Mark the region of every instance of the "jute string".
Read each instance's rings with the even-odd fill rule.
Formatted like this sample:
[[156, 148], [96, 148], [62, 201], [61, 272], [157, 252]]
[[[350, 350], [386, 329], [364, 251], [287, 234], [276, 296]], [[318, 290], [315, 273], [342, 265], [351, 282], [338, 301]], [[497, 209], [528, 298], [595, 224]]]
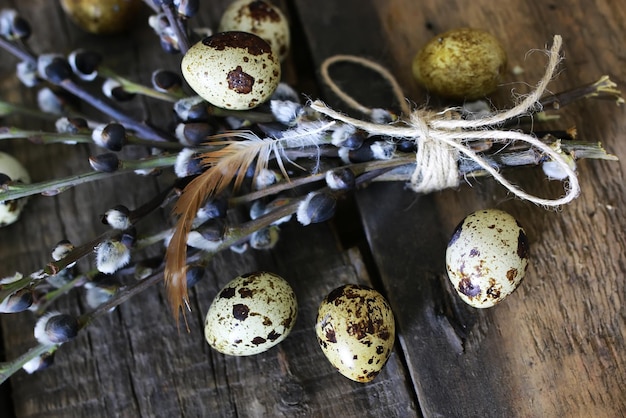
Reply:
[[[556, 150], [531, 135], [516, 131], [498, 129], [493, 127], [515, 117], [531, 113], [554, 75], [560, 60], [559, 52], [563, 41], [559, 35], [555, 35], [552, 46], [548, 52], [549, 61], [544, 74], [534, 90], [519, 103], [511, 109], [473, 120], [466, 120], [454, 117], [456, 113], [453, 108], [436, 113], [420, 110], [411, 111], [396, 80], [386, 68], [361, 57], [346, 55], [332, 56], [321, 65], [321, 73], [324, 80], [335, 94], [353, 108], [371, 116], [372, 109], [363, 106], [342, 90], [330, 77], [328, 69], [334, 63], [347, 61], [359, 64], [376, 71], [389, 82], [402, 107], [404, 114], [409, 116], [400, 124], [379, 124], [347, 116], [330, 108], [319, 100], [312, 102], [311, 108], [335, 120], [350, 124], [373, 135], [381, 135], [396, 138], [408, 138], [417, 143], [416, 168], [411, 177], [410, 186], [415, 192], [425, 193], [457, 186], [460, 182], [458, 171], [458, 159], [463, 156], [472, 160], [504, 187], [519, 198], [544, 206], [559, 206], [573, 201], [581, 191], [576, 173]], [[555, 199], [547, 199], [526, 192], [510, 182], [470, 147], [469, 142], [491, 140], [507, 143], [514, 141], [524, 142], [541, 151], [557, 164], [567, 175], [567, 179], [564, 183], [565, 195]]]

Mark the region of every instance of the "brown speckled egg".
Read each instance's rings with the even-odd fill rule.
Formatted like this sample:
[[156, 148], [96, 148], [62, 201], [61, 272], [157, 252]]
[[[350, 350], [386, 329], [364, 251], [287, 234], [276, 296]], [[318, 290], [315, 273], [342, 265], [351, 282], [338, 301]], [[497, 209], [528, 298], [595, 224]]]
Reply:
[[254, 33], [268, 42], [281, 61], [284, 60], [288, 52], [290, 44], [290, 33], [287, 19], [280, 9], [274, 5], [266, 1], [260, 0], [237, 0], [230, 4], [222, 16], [219, 26], [219, 31], [241, 31]]
[[213, 301], [206, 316], [205, 325], [205, 337], [210, 346], [224, 354], [236, 356], [244, 356], [257, 354], [266, 351], [285, 339], [295, 324], [297, 313], [297, 306], [296, 297], [291, 287], [284, 279], [277, 275], [269, 272], [256, 272], [237, 277], [226, 285], [218, 294]]
[[80, 27], [86, 31], [97, 34], [107, 34], [119, 32], [129, 29], [137, 14], [143, 1], [139, 0], [61, 0], [60, 3], [65, 13]]
[[475, 100], [481, 98], [494, 91], [497, 87], [506, 68], [507, 58], [505, 50], [499, 40], [489, 33], [482, 30], [470, 28], [462, 28], [449, 31], [433, 38], [414, 57], [412, 68], [415, 79], [434, 94], [445, 98]]
[[380, 372], [391, 354], [395, 339], [395, 322], [393, 313], [387, 301], [379, 292], [364, 286], [349, 284], [333, 290], [323, 301], [319, 307], [316, 326], [316, 332], [319, 344], [323, 352], [332, 365], [342, 374], [352, 380], [359, 382], [368, 382], [374, 379]]
[[449, 279], [462, 300], [475, 308], [486, 308], [497, 304], [514, 291], [524, 276], [528, 265], [529, 247], [528, 240], [524, 230], [512, 215], [500, 210], [488, 209], [474, 212], [467, 216], [456, 228], [448, 244], [446, 255], [446, 265]]
[[256, 35], [250, 33], [233, 31], [234, 32], [221, 32], [206, 38], [192, 46], [184, 56], [181, 63], [182, 73], [189, 86], [200, 96], [210, 103], [218, 107], [236, 110], [244, 110], [254, 108], [268, 99], [279, 84], [281, 72], [280, 63], [268, 43]]

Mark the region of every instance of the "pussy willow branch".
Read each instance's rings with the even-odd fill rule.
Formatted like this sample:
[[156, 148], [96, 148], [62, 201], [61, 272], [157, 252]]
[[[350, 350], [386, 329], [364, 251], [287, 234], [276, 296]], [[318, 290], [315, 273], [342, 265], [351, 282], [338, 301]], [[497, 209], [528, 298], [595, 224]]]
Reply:
[[[130, 129], [135, 131], [140, 136], [144, 138], [159, 141], [170, 141], [174, 139], [170, 134], [167, 134], [134, 119], [127, 114], [101, 99], [95, 96], [70, 79], [66, 79], [58, 83], [50, 83], [60, 87], [79, 98], [84, 102], [89, 104], [115, 120], [125, 125]], [[0, 47], [8, 51], [19, 59], [37, 65], [37, 56], [36, 56], [1, 37], [0, 38]]]
[[[95, 268], [78, 275], [64, 285], [45, 294], [42, 298], [43, 302], [37, 307], [36, 314], [41, 316], [54, 301], [66, 294], [80, 283], [88, 281], [101, 273]], [[144, 237], [139, 237], [136, 244], [133, 247], [133, 251], [139, 251], [158, 243], [162, 243], [164, 239], [172, 234], [172, 229], [169, 228]], [[134, 270], [136, 266], [131, 266], [131, 267], [120, 270], [120, 274], [131, 274]], [[90, 242], [94, 243], [95, 241]]]
[[190, 45], [185, 24], [179, 16], [172, 3], [170, 2], [161, 2], [161, 8], [174, 32], [178, 42], [178, 47], [180, 50], [181, 54], [185, 54], [189, 49]]
[[[116, 307], [127, 301], [127, 300], [149, 288], [163, 279], [163, 272], [158, 272], [129, 287], [122, 290], [106, 302], [102, 304], [90, 312], [78, 317], [79, 331], [90, 325], [95, 319], [108, 313], [111, 309]], [[15, 373], [21, 369], [27, 362], [46, 353], [52, 353], [58, 349], [60, 345], [58, 344], [51, 345], [39, 344], [14, 360], [0, 364], [0, 385]]]
[[173, 136], [136, 120], [127, 114], [101, 99], [93, 95], [70, 79], [66, 79], [57, 84], [59, 86], [102, 112], [125, 126], [129, 129], [134, 131], [140, 136], [146, 139], [157, 141], [162, 141], [166, 142], [174, 140]]
[[39, 344], [17, 358], [11, 361], [0, 364], [0, 384], [4, 383], [9, 378], [31, 360], [46, 353], [50, 354], [57, 350], [58, 345], [51, 345]]
[[37, 304], [36, 315], [39, 316], [43, 315], [54, 302], [82, 283], [89, 281], [98, 274], [98, 271], [94, 269], [86, 273], [77, 275], [62, 286], [48, 292], [38, 299]]
[[118, 74], [111, 69], [104, 67], [100, 67], [98, 70], [98, 74], [104, 77], [112, 79], [120, 83], [124, 91], [130, 93], [134, 93], [171, 103], [174, 103], [185, 96], [182, 94], [165, 93], [135, 82], [124, 77]]
[[[219, 252], [239, 243], [255, 232], [269, 226], [275, 222], [287, 216], [292, 215], [297, 211], [299, 205], [307, 196], [304, 196], [294, 199], [290, 202], [277, 208], [265, 215], [233, 227], [228, 227], [222, 240], [216, 247], [214, 251], [206, 252], [203, 258], [206, 261]], [[370, 165], [369, 170], [363, 170], [362, 174], [356, 177], [355, 182], [355, 187], [362, 186], [393, 168], [394, 165], [389, 162], [380, 161], [375, 167]], [[326, 192], [338, 197], [350, 192], [347, 190], [338, 190], [334, 191], [326, 187], [321, 187], [316, 192]]]
[[558, 119], [559, 115], [549, 115], [545, 113], [550, 110], [559, 110], [564, 107], [575, 102], [586, 99], [605, 100], [613, 100], [618, 105], [624, 104], [624, 100], [621, 95], [621, 91], [617, 89], [617, 85], [612, 81], [608, 75], [603, 75], [596, 81], [564, 91], [542, 97], [538, 103], [538, 108], [543, 110], [536, 114], [508, 121], [505, 125], [509, 127], [536, 122], [545, 122], [554, 119]]
[[[243, 195], [231, 197], [228, 202], [232, 206], [244, 203], [248, 203], [263, 197], [274, 195], [287, 190], [293, 189], [300, 186], [323, 180], [326, 172], [322, 172], [294, 179], [287, 179], [266, 188]], [[343, 168], [350, 168], [357, 176], [364, 173], [384, 169], [390, 169], [410, 164], [416, 160], [412, 157], [408, 156], [402, 156], [387, 160], [382, 160], [351, 164], [340, 166]]]
[[[270, 225], [285, 216], [295, 213], [302, 198], [300, 198], [261, 217], [243, 224], [237, 227], [229, 229], [225, 238], [216, 251], [201, 257], [206, 261], [217, 252], [227, 248], [248, 236], [257, 230]], [[80, 331], [88, 326], [96, 319], [125, 302], [132, 297], [146, 290], [159, 282], [163, 279], [163, 270], [161, 269], [139, 282], [121, 290], [113, 297], [90, 312], [79, 317], [78, 321]], [[27, 362], [45, 353], [53, 353], [60, 345], [50, 345], [40, 344], [14, 360], [0, 365], [0, 384], [22, 368]], [[55, 269], [61, 269], [67, 266], [66, 259], [70, 258], [76, 249], [59, 262]], [[371, 179], [370, 177], [357, 177], [356, 182], [360, 184]], [[187, 261], [193, 262], [195, 258], [191, 257]], [[93, 241], [88, 244], [93, 245]], [[82, 250], [77, 252], [82, 254]]]
[[[118, 230], [110, 229], [88, 242], [80, 245], [76, 247], [63, 258], [57, 261], [51, 261], [44, 268], [24, 277], [17, 281], [0, 285], [0, 300], [4, 300], [5, 298], [19, 290], [37, 283], [45, 278], [56, 274], [70, 265], [88, 255], [92, 254], [95, 247], [102, 242], [119, 234]], [[149, 201], [129, 213], [129, 220], [133, 225], [139, 222], [146, 216], [161, 206], [176, 189], [184, 186], [189, 179], [176, 180], [174, 185], [163, 190]], [[136, 251], [143, 248], [148, 245], [151, 245], [157, 241], [149, 238], [140, 240], [135, 247]], [[163, 234], [159, 233], [155, 236], [162, 238]], [[88, 275], [92, 273], [85, 273]]]
[[615, 100], [617, 105], [623, 104], [624, 100], [621, 96], [621, 91], [617, 89], [617, 85], [611, 81], [608, 75], [603, 75], [601, 78], [594, 82], [578, 87], [555, 94], [546, 96], [541, 99], [540, 103], [544, 110], [551, 108], [557, 110], [563, 107], [581, 99]]
[[[187, 260], [193, 262], [199, 260], [206, 264], [216, 254], [242, 241], [256, 231], [268, 226], [280, 219], [295, 213], [304, 197], [299, 197], [263, 216], [236, 226], [228, 228], [223, 238], [213, 251], [207, 252], [197, 252]], [[81, 316], [78, 320], [81, 330], [88, 326], [96, 319], [138, 294], [163, 280], [163, 265], [158, 270], [148, 277], [133, 285], [122, 289], [113, 297], [90, 312]], [[349, 165], [352, 170], [358, 174], [355, 181], [357, 187], [374, 180], [395, 167], [410, 164], [413, 160], [412, 156], [393, 160], [379, 161]], [[94, 246], [108, 237], [113, 235], [116, 231], [107, 231], [96, 239], [73, 250], [68, 256], [57, 262], [49, 263], [40, 276], [53, 274], [66, 267], [71, 263], [92, 252]], [[53, 353], [60, 345], [49, 346], [40, 344], [16, 359], [0, 366], [0, 383], [2, 383], [29, 361], [45, 353]], [[264, 196], [274, 194], [287, 189], [292, 189], [300, 185], [321, 180], [321, 174], [315, 174], [294, 181], [272, 186], [261, 192], [257, 192], [231, 199], [231, 205], [252, 201]], [[153, 209], [157, 207], [158, 202], [164, 200], [166, 193], [162, 193], [161, 197], [155, 198], [134, 212], [136, 217], [142, 217]], [[0, 291], [0, 300], [16, 291], [14, 283], [10, 290], [6, 287]], [[331, 191], [326, 187], [322, 187], [318, 191], [326, 191], [338, 196], [347, 193], [347, 191]], [[161, 239], [168, 232], [164, 232], [157, 240], [146, 240], [145, 244], [150, 245]], [[591, 148], [590, 155], [597, 152], [596, 148]], [[576, 150], [575, 146], [570, 146], [569, 151]], [[24, 285], [24, 288], [31, 283], [29, 279]], [[604, 157], [606, 153], [599, 153]], [[26, 278], [16, 283], [23, 282]]]
[[[45, 144], [64, 143], [72, 145], [72, 143], [94, 143], [91, 135], [85, 134], [73, 134], [24, 130], [14, 127], [0, 127], [0, 140], [9, 139], [26, 139], [35, 144]], [[177, 142], [170, 142], [156, 141], [145, 139], [132, 135], [127, 135], [126, 140], [129, 145], [145, 146], [167, 150], [181, 150], [185, 146]]]
[[4, 201], [17, 199], [43, 193], [50, 194], [56, 194], [64, 191], [71, 187], [86, 183], [109, 178], [113, 176], [137, 170], [157, 168], [170, 167], [176, 162], [176, 155], [162, 156], [148, 157], [141, 160], [120, 160], [119, 166], [117, 170], [112, 172], [106, 172], [92, 171], [58, 179], [38, 183], [26, 184], [10, 184], [5, 186], [5, 190], [0, 191], [0, 201]]

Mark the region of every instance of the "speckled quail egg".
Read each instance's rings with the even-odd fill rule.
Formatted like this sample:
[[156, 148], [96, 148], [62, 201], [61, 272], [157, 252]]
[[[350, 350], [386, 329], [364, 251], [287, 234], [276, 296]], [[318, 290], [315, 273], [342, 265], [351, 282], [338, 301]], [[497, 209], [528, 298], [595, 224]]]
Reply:
[[270, 98], [280, 81], [281, 70], [280, 63], [268, 43], [256, 35], [245, 32], [234, 31], [218, 33], [206, 38], [192, 46], [184, 56], [181, 63], [182, 73], [189, 86], [201, 97], [210, 103], [218, 107], [236, 110], [244, 110], [256, 107]]
[[393, 313], [387, 301], [380, 293], [375, 290], [361, 285], [349, 284], [337, 288], [328, 294], [319, 307], [315, 329], [318, 341], [323, 352], [332, 365], [345, 377], [358, 382], [368, 382], [374, 379], [380, 372], [391, 354], [395, 339], [395, 322]]
[[446, 266], [449, 279], [462, 300], [475, 308], [488, 308], [498, 303], [514, 291], [524, 276], [528, 265], [529, 243], [524, 230], [513, 216], [501, 210], [489, 209], [474, 212], [467, 216], [456, 228], [448, 244], [446, 255]]
[[[0, 152], [0, 173], [1, 173], [9, 177], [12, 182], [30, 183], [30, 175], [22, 164], [12, 156], [4, 152]], [[0, 227], [11, 224], [17, 221], [27, 200], [25, 197], [20, 199], [0, 202]]]
[[80, 27], [86, 31], [97, 34], [107, 34], [119, 32], [129, 29], [131, 24], [139, 12], [142, 0], [61, 0], [60, 3], [65, 13]]
[[261, 0], [237, 0], [230, 4], [225, 11], [221, 18], [218, 31], [241, 31], [254, 33], [268, 42], [281, 61], [287, 56], [290, 44], [290, 35], [288, 22], [285, 16], [279, 8], [269, 2]]
[[506, 68], [507, 58], [505, 50], [499, 40], [489, 33], [480, 29], [468, 28], [461, 28], [452, 30], [437, 36], [430, 40], [414, 57], [412, 67], [414, 76], [417, 81], [433, 93], [445, 98], [475, 100], [483, 97], [495, 90]]
[[213, 301], [206, 316], [205, 325], [205, 337], [210, 346], [224, 354], [236, 356], [244, 356], [257, 354], [268, 350], [286, 338], [295, 323], [297, 315], [297, 303], [295, 294], [289, 284], [282, 278], [274, 273], [266, 272], [254, 272], [237, 277], [226, 285], [218, 294]]

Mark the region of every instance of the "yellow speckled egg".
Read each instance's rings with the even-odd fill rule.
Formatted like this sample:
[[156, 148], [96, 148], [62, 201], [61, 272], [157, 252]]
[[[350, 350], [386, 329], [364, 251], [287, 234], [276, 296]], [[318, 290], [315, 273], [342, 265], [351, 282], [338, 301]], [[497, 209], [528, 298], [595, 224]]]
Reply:
[[210, 346], [224, 354], [236, 356], [244, 356], [257, 354], [268, 350], [286, 338], [295, 323], [297, 315], [297, 304], [296, 297], [290, 285], [282, 278], [274, 273], [266, 272], [254, 272], [237, 277], [222, 288], [213, 301], [206, 316], [205, 325], [205, 337]]
[[524, 230], [513, 216], [501, 210], [488, 209], [474, 212], [467, 216], [456, 228], [448, 244], [446, 255], [446, 266], [449, 279], [462, 300], [475, 308], [488, 308], [500, 302], [515, 290], [525, 274], [528, 265], [529, 247], [528, 240]]
[[139, 0], [60, 0], [61, 5], [66, 14], [80, 27], [86, 31], [97, 34], [107, 34], [119, 32], [129, 29], [137, 14], [143, 1]]
[[316, 326], [316, 335], [322, 351], [333, 366], [346, 377], [357, 382], [368, 382], [374, 379], [380, 372], [387, 361], [392, 351], [395, 339], [395, 322], [393, 313], [386, 299], [377, 291], [367, 287], [353, 284], [346, 284], [330, 292], [320, 305], [318, 312]]
[[230, 4], [222, 16], [219, 26], [219, 31], [241, 31], [253, 33], [257, 35], [268, 42], [281, 61], [287, 56], [290, 44], [290, 33], [287, 19], [280, 9], [276, 6], [267, 1], [259, 0], [237, 0]]
[[244, 110], [256, 107], [270, 98], [280, 81], [281, 70], [280, 63], [268, 43], [256, 35], [250, 33], [233, 31], [234, 32], [221, 32], [208, 37], [192, 46], [184, 56], [181, 63], [182, 73], [189, 86], [201, 97], [210, 103], [218, 107], [236, 110]]
[[507, 58], [505, 50], [499, 40], [489, 33], [483, 30], [471, 28], [461, 28], [446, 32], [431, 39], [414, 57], [412, 68], [413, 74], [417, 81], [431, 92], [444, 98], [474, 100], [481, 98], [494, 91], [497, 87], [506, 68]]

